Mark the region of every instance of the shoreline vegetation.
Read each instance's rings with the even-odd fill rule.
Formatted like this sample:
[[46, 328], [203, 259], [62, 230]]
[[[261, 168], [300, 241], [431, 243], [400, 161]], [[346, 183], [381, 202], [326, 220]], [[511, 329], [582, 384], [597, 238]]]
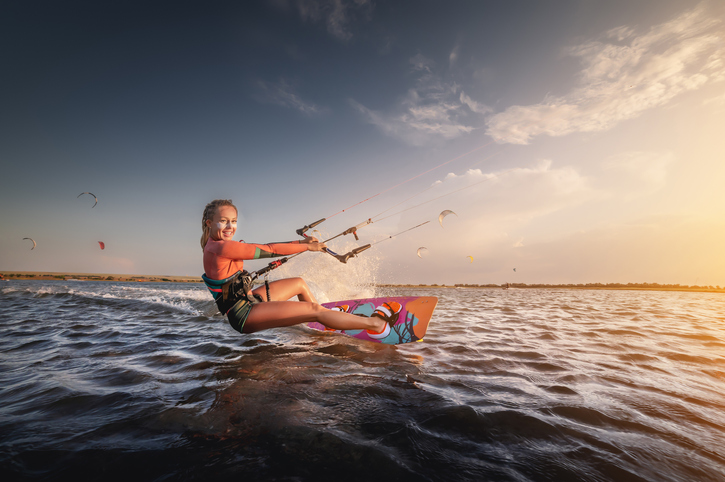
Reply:
[[184, 283], [193, 282], [202, 282], [201, 277], [158, 275], [137, 275], [115, 274], [89, 273], [42, 272], [36, 272], [0, 271], [3, 280], [55, 280], [78, 281], [113, 281], [136, 282], [180, 282]]
[[462, 288], [473, 289], [567, 289], [592, 290], [628, 290], [651, 291], [675, 291], [706, 292], [725, 293], [725, 287], [715, 286], [684, 285], [674, 284], [644, 283], [597, 283], [575, 284], [541, 284], [511, 283], [504, 283], [502, 284], [465, 284], [445, 285], [431, 284], [433, 285], [405, 284], [378, 284], [377, 287], [401, 288], [439, 288], [458, 289]]
[[[634, 290], [657, 291], [680, 291], [725, 293], [725, 287], [717, 286], [712, 286], [648, 283], [597, 283], [575, 284], [545, 284], [504, 283], [500, 284], [456, 284], [452, 285], [438, 284], [377, 284], [376, 287], [389, 288], [428, 288], [451, 289], [465, 288], [472, 289], [570, 289], [593, 290]], [[196, 276], [143, 275], [85, 273], [0, 271], [0, 280], [50, 280], [83, 281], [158, 282], [201, 283], [201, 278]]]

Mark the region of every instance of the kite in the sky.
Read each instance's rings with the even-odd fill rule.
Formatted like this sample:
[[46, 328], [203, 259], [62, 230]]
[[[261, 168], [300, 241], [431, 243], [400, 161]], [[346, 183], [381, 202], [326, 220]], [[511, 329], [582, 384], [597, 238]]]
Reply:
[[98, 241], [98, 243], [100, 246], [101, 250], [104, 250], [105, 248], [105, 243], [101, 241]]
[[470, 259], [470, 263], [473, 263], [473, 257], [471, 256], [466, 256]]
[[98, 199], [97, 198], [93, 193], [87, 192], [83, 192], [77, 196], [77, 198], [84, 194], [88, 194], [94, 197], [95, 202], [92, 208], [98, 203]]
[[25, 240], [31, 240], [33, 244], [33, 247], [30, 249], [33, 250], [36, 246], [37, 244], [36, 243], [32, 238], [26, 237], [22, 239]]
[[427, 251], [427, 248], [425, 247], [419, 247], [417, 251], [417, 256], [420, 258], [424, 257], [422, 255], [424, 251]]
[[440, 224], [443, 228], [443, 219], [450, 214], [453, 214], [457, 216], [457, 214], [451, 210], [445, 210], [441, 212], [438, 218]]
[[516, 272], [516, 268], [513, 268], [513, 271]]

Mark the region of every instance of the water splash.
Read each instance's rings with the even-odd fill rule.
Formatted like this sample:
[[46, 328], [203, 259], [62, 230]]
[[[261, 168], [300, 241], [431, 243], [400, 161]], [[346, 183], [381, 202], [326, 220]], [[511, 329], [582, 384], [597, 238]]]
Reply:
[[[323, 253], [306, 253], [293, 259], [288, 263], [271, 272], [270, 280], [294, 277], [301, 277], [306, 280], [317, 300], [321, 303], [338, 300], [375, 297], [376, 293], [375, 287], [380, 260], [374, 250], [368, 250], [344, 264], [332, 257]], [[337, 253], [344, 253], [358, 246], [354, 243], [337, 241], [334, 248]]]

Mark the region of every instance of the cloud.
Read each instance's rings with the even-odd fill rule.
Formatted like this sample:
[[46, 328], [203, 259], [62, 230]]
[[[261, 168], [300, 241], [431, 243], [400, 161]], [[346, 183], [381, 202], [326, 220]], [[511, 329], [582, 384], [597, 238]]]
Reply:
[[457, 62], [459, 56], [460, 48], [460, 44], [456, 44], [456, 45], [452, 50], [449, 55], [449, 67], [454, 67]]
[[472, 131], [473, 127], [464, 124], [457, 120], [460, 112], [460, 104], [451, 103], [422, 98], [415, 89], [411, 89], [402, 105], [402, 112], [395, 114], [385, 114], [371, 110], [354, 100], [350, 99], [350, 105], [360, 113], [367, 121], [380, 129], [384, 134], [404, 141], [409, 144], [418, 146], [428, 144], [435, 138], [453, 139]]
[[413, 66], [414, 71], [425, 71], [431, 73], [435, 63], [433, 60], [429, 59], [419, 53], [413, 57], [409, 59], [409, 63]]
[[409, 144], [418, 146], [432, 143], [442, 139], [447, 140], [458, 138], [473, 131], [475, 127], [466, 118], [472, 114], [485, 114], [493, 111], [487, 106], [477, 102], [461, 91], [456, 82], [445, 82], [435, 71], [436, 63], [419, 53], [408, 60], [414, 71], [419, 74], [414, 85], [392, 110], [388, 112], [375, 111], [352, 99], [349, 104], [356, 110], [370, 123], [378, 127], [384, 134], [401, 140]]
[[590, 132], [606, 130], [625, 120], [637, 117], [646, 110], [663, 105], [682, 92], [697, 89], [707, 83], [725, 80], [725, 49], [721, 48], [722, 41], [715, 31], [721, 21], [709, 16], [702, 5], [668, 22], [653, 27], [646, 33], [639, 35], [630, 27], [620, 27], [607, 31], [602, 39], [587, 42], [568, 49], [568, 54], [581, 60], [583, 67], [580, 73], [580, 85], [565, 95], [547, 97], [539, 104], [524, 106], [514, 105], [487, 120], [487, 134], [502, 142], [526, 144], [537, 135], [562, 136], [576, 132]]
[[472, 99], [462, 91], [461, 92], [459, 99], [461, 103], [467, 105], [472, 112], [480, 114], [485, 114], [493, 112], [492, 108], [484, 104], [478, 102]]
[[297, 9], [303, 21], [309, 21], [313, 23], [324, 23], [329, 33], [336, 38], [343, 41], [347, 41], [351, 39], [353, 35], [350, 28], [350, 24], [359, 17], [363, 20], [368, 20], [372, 17], [373, 3], [369, 0], [296, 0]]
[[530, 167], [516, 168], [495, 172], [484, 173], [479, 169], [469, 169], [465, 174], [459, 175], [450, 172], [441, 180], [434, 182], [433, 186], [436, 191], [430, 194], [431, 199], [442, 199], [434, 205], [454, 210], [462, 220], [465, 216], [471, 223], [466, 229], [476, 231], [478, 221], [485, 220], [485, 224], [495, 222], [500, 224], [501, 230], [505, 231], [513, 226], [567, 207], [578, 205], [588, 200], [601, 196], [600, 192], [591, 185], [590, 180], [571, 167], [566, 166], [555, 168], [552, 161], [543, 158]]
[[[465, 276], [473, 268], [480, 274], [501, 264], [508, 274], [515, 265], [513, 257], [525, 255], [529, 246], [542, 236], [536, 229], [533, 239], [524, 246], [523, 237], [529, 235], [533, 222], [546, 223], [547, 216], [579, 206], [591, 200], [601, 198], [601, 193], [591, 185], [590, 179], [579, 173], [575, 168], [567, 166], [555, 166], [551, 160], [542, 159], [530, 166], [490, 172], [472, 168], [462, 174], [449, 173], [436, 182], [426, 194], [430, 201], [408, 210], [403, 206], [398, 215], [381, 222], [376, 229], [374, 224], [366, 235], [374, 233], [380, 237], [370, 237], [371, 242], [381, 238], [384, 234], [409, 227], [425, 220], [431, 221], [428, 225], [399, 238], [397, 243], [381, 244], [379, 249], [390, 259], [405, 260], [407, 256], [413, 262], [404, 269], [408, 275], [441, 283], [440, 275], [455, 281], [457, 275]], [[452, 209], [458, 216], [448, 216], [443, 229], [437, 224], [437, 215], [444, 209]], [[430, 251], [423, 265], [415, 255], [415, 250], [423, 244]], [[473, 267], [465, 257], [469, 255], [475, 258]], [[457, 267], [468, 271], [458, 273]]]
[[[402, 213], [396, 220], [400, 229], [428, 219], [431, 223], [392, 243], [381, 244], [375, 248], [389, 259], [398, 260], [400, 264], [385, 265], [386, 279], [406, 278], [428, 283], [548, 282], [657, 282], [692, 284], [697, 276], [707, 277], [707, 284], [722, 284], [725, 260], [719, 253], [725, 238], [725, 225], [718, 214], [692, 220], [688, 215], [659, 214], [643, 215], [638, 211], [619, 208], [602, 215], [602, 208], [611, 206], [612, 198], [632, 187], [632, 196], [661, 187], [667, 180], [667, 170], [674, 161], [670, 153], [626, 152], [603, 161], [603, 171], [610, 174], [603, 186], [599, 174], [588, 178], [577, 168], [557, 165], [546, 158], [526, 168], [486, 172], [474, 168], [462, 174], [452, 173], [442, 177], [427, 194], [435, 201]], [[449, 217], [442, 229], [434, 220], [442, 209], [453, 209], [458, 217]], [[423, 244], [429, 249], [424, 261], [415, 256], [415, 250]], [[381, 228], [379, 233], [396, 232], [394, 227]], [[472, 266], [464, 257], [468, 255], [476, 258]], [[631, 206], [625, 202], [616, 206]]]
[[[461, 218], [468, 217], [474, 232], [479, 223], [488, 227], [496, 226], [495, 232], [516, 232], [533, 220], [566, 209], [577, 207], [587, 203], [611, 204], [612, 199], [628, 200], [647, 196], [666, 188], [669, 169], [675, 160], [672, 152], [652, 152], [630, 151], [609, 157], [603, 161], [598, 172], [589, 177], [571, 166], [556, 166], [551, 159], [541, 159], [528, 167], [520, 167], [485, 173], [480, 169], [469, 169], [463, 174], [449, 173], [441, 179], [433, 183], [427, 194], [433, 206], [454, 210]], [[516, 238], [515, 247], [523, 247], [523, 239]]]
[[281, 106], [294, 109], [310, 116], [323, 113], [325, 109], [311, 102], [303, 100], [294, 91], [293, 87], [289, 85], [285, 79], [280, 79], [278, 83], [273, 83], [261, 80], [256, 83], [261, 93], [255, 97], [260, 102], [270, 103]]

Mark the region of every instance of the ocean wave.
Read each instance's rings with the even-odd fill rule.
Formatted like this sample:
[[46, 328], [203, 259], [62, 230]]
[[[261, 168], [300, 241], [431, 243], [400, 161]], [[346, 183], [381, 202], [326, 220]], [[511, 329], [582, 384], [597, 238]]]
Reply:
[[82, 287], [75, 283], [69, 284], [64, 282], [39, 283], [36, 281], [28, 283], [17, 283], [3, 288], [2, 295], [12, 298], [22, 298], [45, 299], [49, 298], [85, 301], [89, 304], [95, 304], [102, 305], [115, 302], [127, 309], [164, 309], [191, 314], [200, 314], [212, 299], [207, 290], [201, 287], [171, 287], [167, 284], [162, 285], [146, 283], [141, 286], [130, 286], [126, 283], [114, 282], [84, 282]]
[[[242, 465], [260, 479], [314, 478], [322, 468], [353, 470], [360, 480], [384, 477], [381, 467], [405, 480], [725, 480], [725, 459], [719, 449], [725, 439], [725, 323], [725, 299], [708, 294], [542, 290], [424, 290], [441, 298], [424, 342], [390, 347], [295, 326], [240, 336], [223, 319], [200, 316], [199, 308], [211, 300], [204, 287], [163, 283], [63, 282], [12, 282], [0, 292], [2, 336], [0, 340], [0, 470], [27, 476], [43, 471], [44, 478], [57, 478], [71, 467], [87, 467], [88, 459], [105, 461], [114, 472], [144, 454], [166, 474], [186, 475], [203, 466], [205, 476], [229, 475]], [[414, 290], [388, 289], [391, 295], [417, 294]], [[314, 460], [315, 470], [301, 473], [297, 466], [311, 467]], [[336, 292], [352, 293], [360, 286], [350, 286]], [[324, 278], [315, 288], [324, 291], [327, 282]]]

